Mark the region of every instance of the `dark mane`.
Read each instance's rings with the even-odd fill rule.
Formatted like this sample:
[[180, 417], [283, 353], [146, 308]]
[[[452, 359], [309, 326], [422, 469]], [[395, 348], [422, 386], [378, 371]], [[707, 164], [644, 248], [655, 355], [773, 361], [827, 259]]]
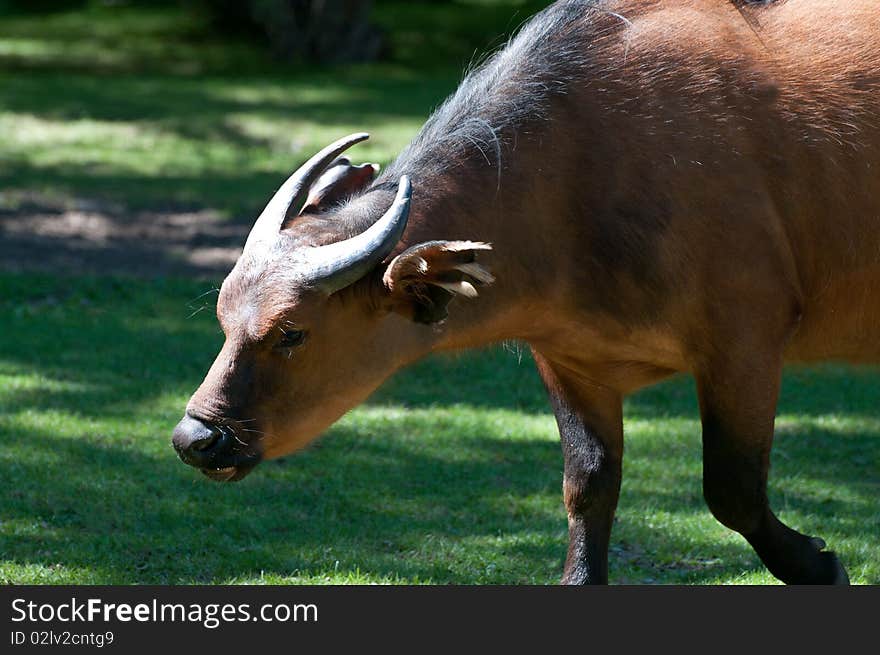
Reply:
[[474, 157], [493, 167], [503, 158], [504, 149], [511, 144], [516, 134], [527, 126], [546, 121], [551, 98], [566, 94], [573, 81], [584, 78], [587, 67], [593, 15], [601, 11], [602, 3], [594, 0], [569, 0], [554, 4], [533, 17], [505, 47], [468, 73], [456, 92], [445, 101], [429, 119], [417, 136], [378, 180], [378, 185], [392, 184], [403, 173], [419, 177], [431, 177]]
[[[628, 18], [613, 12], [616, 3], [600, 0], [565, 0], [553, 4], [531, 18], [503, 48], [467, 74], [457, 90], [432, 115], [415, 138], [379, 178], [374, 188], [391, 188], [401, 174], [417, 177], [432, 177], [473, 158], [501, 171], [498, 162], [503, 160], [505, 148], [512, 144], [516, 134], [545, 121], [553, 98], [567, 93], [572, 84], [589, 76], [594, 47], [607, 33], [629, 26]], [[729, 0], [757, 35], [758, 26], [748, 9], [763, 5], [778, 4], [778, 0]]]

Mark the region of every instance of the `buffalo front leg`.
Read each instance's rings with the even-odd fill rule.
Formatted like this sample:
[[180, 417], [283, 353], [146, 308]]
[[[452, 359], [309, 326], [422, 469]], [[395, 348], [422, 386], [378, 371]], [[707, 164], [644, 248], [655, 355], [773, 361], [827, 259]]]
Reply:
[[744, 536], [773, 575], [788, 584], [813, 584], [848, 583], [847, 575], [834, 553], [823, 551], [825, 544], [821, 539], [808, 537], [786, 526], [771, 512], [767, 495], [767, 482], [777, 400], [781, 377], [781, 355], [777, 352], [761, 354], [756, 348], [738, 355], [730, 351], [718, 355], [696, 373], [703, 432], [703, 490], [708, 506], [717, 520]]
[[620, 489], [623, 440], [621, 396], [612, 390], [592, 384], [568, 370], [553, 364], [535, 352], [535, 360], [549, 395], [559, 429], [564, 458], [563, 494], [568, 516], [569, 542], [562, 584], [608, 584], [608, 551], [611, 529]]

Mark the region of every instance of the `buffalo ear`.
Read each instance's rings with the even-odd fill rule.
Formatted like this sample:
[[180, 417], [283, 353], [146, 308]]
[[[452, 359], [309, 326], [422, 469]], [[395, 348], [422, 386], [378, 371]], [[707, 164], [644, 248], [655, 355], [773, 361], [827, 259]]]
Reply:
[[477, 251], [491, 251], [491, 246], [487, 243], [464, 241], [431, 241], [412, 246], [394, 258], [384, 272], [383, 283], [389, 294], [393, 310], [417, 322], [427, 324], [439, 322], [448, 316], [447, 304], [457, 295], [472, 298], [478, 296], [477, 287], [491, 284], [495, 279], [488, 270], [476, 262]]
[[300, 214], [320, 212], [342, 201], [367, 187], [374, 179], [379, 170], [379, 166], [375, 164], [352, 165], [349, 159], [345, 157], [341, 157], [334, 161], [310, 188], [308, 198]]

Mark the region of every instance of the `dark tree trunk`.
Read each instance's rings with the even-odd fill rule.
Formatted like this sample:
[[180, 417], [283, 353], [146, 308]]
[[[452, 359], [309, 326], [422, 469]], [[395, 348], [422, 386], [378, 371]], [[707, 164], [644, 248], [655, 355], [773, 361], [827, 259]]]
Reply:
[[369, 19], [373, 0], [249, 0], [250, 18], [261, 27], [269, 40], [272, 48], [280, 57], [290, 60], [302, 59], [320, 62], [344, 62], [374, 59], [381, 49], [381, 36], [377, 28], [370, 24]]

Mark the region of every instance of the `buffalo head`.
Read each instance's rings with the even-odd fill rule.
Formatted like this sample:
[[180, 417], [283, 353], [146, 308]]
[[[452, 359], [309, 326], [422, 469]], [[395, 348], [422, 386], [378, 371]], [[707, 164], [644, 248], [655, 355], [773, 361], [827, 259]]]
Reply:
[[226, 338], [224, 345], [174, 431], [173, 444], [181, 459], [216, 480], [241, 480], [261, 459], [276, 457], [301, 448], [352, 407], [361, 402], [394, 371], [430, 350], [434, 331], [423, 326], [442, 320], [453, 295], [476, 296], [476, 286], [492, 282], [492, 276], [473, 260], [477, 251], [490, 249], [484, 243], [434, 240], [417, 243], [391, 258], [407, 227], [412, 201], [411, 181], [405, 175], [396, 184], [371, 187], [376, 166], [352, 166], [340, 153], [368, 137], [358, 133], [335, 142], [310, 159], [283, 184], [254, 224], [238, 262], [221, 286], [216, 313]]

